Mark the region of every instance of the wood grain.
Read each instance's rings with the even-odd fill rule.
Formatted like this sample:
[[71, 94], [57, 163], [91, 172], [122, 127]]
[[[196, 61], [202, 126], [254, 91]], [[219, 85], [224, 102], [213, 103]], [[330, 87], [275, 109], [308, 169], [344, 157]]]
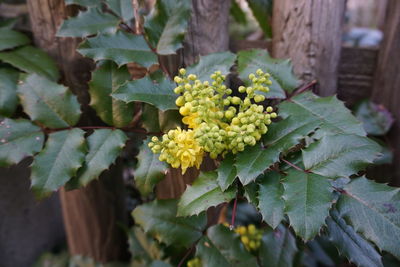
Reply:
[[[126, 237], [118, 223], [123, 223], [126, 219], [123, 193], [122, 172], [118, 164], [101, 176], [100, 180], [90, 183], [86, 188], [70, 191], [61, 190], [60, 197], [69, 250], [72, 255], [81, 255], [88, 256], [99, 262], [107, 262], [126, 258]], [[93, 63], [79, 55], [76, 50], [80, 40], [75, 38], [57, 38], [56, 33], [58, 28], [64, 19], [76, 13], [76, 9], [64, 6], [64, 0], [28, 0], [28, 5], [35, 44], [50, 54], [56, 61], [62, 73], [61, 82], [68, 86], [78, 97], [79, 101], [83, 104], [83, 118], [79, 125], [98, 125], [99, 120], [88, 106], [89, 99], [87, 83], [90, 79], [90, 72], [93, 67]]]
[[331, 95], [336, 93], [337, 87], [338, 66], [340, 57], [342, 27], [345, 8], [345, 0], [281, 0], [274, 2], [273, 16], [272, 20], [273, 36], [272, 53], [274, 57], [283, 58], [291, 58], [294, 66], [294, 71], [304, 83], [317, 79], [319, 83], [319, 94], [323, 96]]
[[383, 169], [380, 174], [381, 176], [391, 178], [392, 185], [400, 186], [400, 110], [399, 106], [400, 100], [400, 29], [400, 1], [396, 0], [389, 0], [386, 16], [386, 21], [384, 29], [384, 38], [380, 48], [377, 67], [374, 79], [374, 85], [372, 95], [372, 100], [380, 104], [382, 104], [390, 110], [396, 119], [395, 124], [389, 135], [389, 142], [394, 151], [394, 161], [391, 167]]

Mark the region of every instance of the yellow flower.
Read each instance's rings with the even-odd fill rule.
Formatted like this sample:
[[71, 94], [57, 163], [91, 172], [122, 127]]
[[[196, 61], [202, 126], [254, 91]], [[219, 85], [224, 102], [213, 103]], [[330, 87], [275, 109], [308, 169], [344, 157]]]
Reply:
[[198, 114], [196, 113], [192, 113], [182, 118], [182, 122], [187, 125], [188, 125], [189, 128], [194, 129], [198, 127], [200, 125], [196, 122], [198, 118]]

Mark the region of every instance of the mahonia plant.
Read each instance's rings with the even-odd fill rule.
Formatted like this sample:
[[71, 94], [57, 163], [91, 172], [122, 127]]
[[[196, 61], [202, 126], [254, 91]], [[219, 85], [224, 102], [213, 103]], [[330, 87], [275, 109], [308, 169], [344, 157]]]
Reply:
[[188, 129], [175, 128], [163, 135], [161, 141], [156, 135], [148, 145], [154, 153], [160, 154], [159, 159], [168, 163], [174, 168], [181, 167], [184, 174], [189, 166], [199, 168], [206, 152], [215, 160], [220, 154], [223, 158], [227, 152], [235, 154], [244, 150], [246, 146], [254, 146], [268, 130], [268, 126], [277, 115], [270, 106], [266, 108], [258, 103], [265, 101], [265, 96], [260, 92], [267, 93], [271, 84], [270, 75], [258, 69], [255, 74], [250, 74], [251, 86], [239, 86], [238, 91], [247, 95], [243, 99], [232, 95], [232, 90], [224, 84], [226, 77], [218, 70], [209, 77], [213, 80], [211, 84], [207, 81], [200, 81], [195, 74], [186, 75], [186, 70], [182, 68], [174, 79], [178, 85], [173, 91], [180, 96], [175, 100], [180, 113], [183, 117], [182, 122], [187, 125]]

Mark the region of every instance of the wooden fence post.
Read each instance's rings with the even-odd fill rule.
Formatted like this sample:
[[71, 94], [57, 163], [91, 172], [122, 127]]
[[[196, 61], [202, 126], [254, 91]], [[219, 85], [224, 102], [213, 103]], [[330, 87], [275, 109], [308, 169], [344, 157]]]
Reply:
[[294, 66], [294, 72], [300, 77], [303, 82], [308, 82], [312, 80], [317, 79], [319, 83], [319, 94], [323, 96], [331, 95], [336, 93], [337, 87], [338, 66], [340, 57], [342, 26], [344, 17], [345, 5], [346, 0], [280, 0], [274, 2], [272, 21], [273, 35], [272, 53], [274, 57], [281, 58], [291, 58]]
[[[113, 166], [110, 170], [102, 174], [99, 180], [93, 182], [84, 188], [67, 192], [62, 188], [60, 195], [69, 250], [72, 255], [81, 255], [88, 256], [99, 262], [105, 262], [124, 259], [126, 255], [126, 235], [118, 225], [126, 220], [126, 212], [124, 206], [124, 188], [122, 178], [122, 170], [117, 166]], [[93, 111], [88, 108], [88, 98], [87, 83], [90, 79], [91, 61], [80, 56], [75, 50], [80, 40], [73, 38], [57, 38], [55, 35], [59, 26], [65, 18], [75, 12], [74, 8], [65, 7], [64, 0], [28, 0], [29, 12], [36, 45], [48, 52], [56, 61], [63, 74], [62, 82], [68, 86], [78, 97], [83, 106], [85, 117], [80, 122], [84, 124], [97, 120]]]
[[391, 168], [386, 168], [379, 174], [382, 176], [386, 176], [391, 179], [392, 185], [400, 186], [400, 106], [399, 108], [400, 102], [400, 1], [396, 0], [389, 0], [387, 8], [386, 19], [384, 30], [384, 38], [380, 48], [378, 59], [378, 63], [374, 79], [374, 84], [372, 96], [372, 100], [377, 103], [382, 104], [390, 110], [396, 119], [393, 129], [389, 132], [389, 143], [394, 150], [394, 161]]

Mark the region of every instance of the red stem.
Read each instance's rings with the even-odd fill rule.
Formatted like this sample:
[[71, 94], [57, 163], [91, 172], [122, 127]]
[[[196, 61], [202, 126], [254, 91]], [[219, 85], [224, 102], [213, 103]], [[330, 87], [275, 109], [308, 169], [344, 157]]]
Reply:
[[311, 171], [305, 170], [290, 162], [284, 159], [282, 159], [282, 161], [294, 168], [299, 171], [306, 172], [304, 173], [308, 173]]
[[181, 260], [178, 265], [178, 267], [181, 267], [187, 258], [191, 253], [194, 248], [194, 245], [197, 243], [195, 242], [188, 250], [185, 254], [183, 258]]
[[237, 209], [237, 204], [238, 198], [237, 194], [234, 202], [234, 204], [232, 214], [230, 229], [231, 230], [233, 230], [235, 222], [236, 213]]

